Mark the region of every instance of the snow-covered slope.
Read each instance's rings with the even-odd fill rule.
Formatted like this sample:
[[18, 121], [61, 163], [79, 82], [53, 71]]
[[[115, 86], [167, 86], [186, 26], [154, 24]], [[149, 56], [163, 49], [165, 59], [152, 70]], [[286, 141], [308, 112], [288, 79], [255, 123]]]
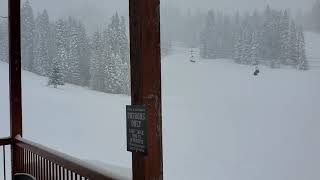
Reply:
[[[320, 148], [320, 142], [318, 130], [320, 123], [319, 119], [320, 115], [320, 75], [319, 71], [300, 72], [295, 70], [274, 70], [262, 67], [260, 76], [256, 77], [252, 75], [255, 67], [240, 66], [224, 60], [210, 61], [202, 61], [194, 65], [189, 63], [186, 55], [176, 55], [167, 59], [164, 65], [164, 126], [165, 170], [168, 179], [194, 179], [253, 180], [257, 179], [264, 180], [315, 179], [320, 178], [319, 170], [320, 164], [320, 157], [316, 155]], [[176, 73], [178, 69], [182, 70]]]
[[[24, 71], [22, 75], [23, 101], [24, 133], [24, 137], [35, 141], [47, 146], [81, 158], [85, 160], [97, 160], [118, 166], [130, 167], [131, 161], [131, 154], [126, 152], [126, 136], [125, 105], [130, 103], [130, 99], [128, 96], [116, 95], [110, 95], [103, 93], [88, 90], [84, 88], [71, 85], [67, 85], [59, 89], [55, 89], [47, 86], [47, 78], [38, 76], [29, 72]], [[0, 101], [0, 136], [9, 136], [9, 121], [8, 84], [8, 65], [0, 61], [0, 82], [1, 86]]]
[[[200, 60], [196, 63], [189, 63], [189, 54], [180, 52], [163, 59], [163, 126], [164, 160], [164, 179], [173, 180], [209, 180], [213, 179], [225, 180], [320, 180], [320, 131], [320, 72], [317, 68], [304, 72], [291, 69], [270, 69], [262, 66], [260, 76], [253, 76], [254, 67], [244, 66], [235, 64], [228, 60]], [[130, 103], [130, 98], [125, 96], [104, 94], [79, 87], [68, 85], [59, 89], [54, 89], [46, 86], [46, 79], [27, 72], [23, 72], [23, 101], [24, 115], [25, 137], [54, 148], [82, 158], [128, 168], [131, 166], [131, 154], [126, 152], [125, 125], [125, 105]], [[8, 93], [6, 89], [8, 66], [0, 62], [0, 109], [0, 133], [6, 133], [3, 125], [8, 125]], [[314, 56], [318, 56], [317, 51], [312, 49], [320, 46], [320, 36], [308, 33], [308, 53], [312, 52]]]

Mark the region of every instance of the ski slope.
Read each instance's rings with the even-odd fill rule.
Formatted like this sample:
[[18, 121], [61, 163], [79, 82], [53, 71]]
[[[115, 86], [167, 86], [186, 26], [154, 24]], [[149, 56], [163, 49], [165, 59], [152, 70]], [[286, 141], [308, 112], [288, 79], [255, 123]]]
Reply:
[[[260, 76], [253, 76], [254, 67], [238, 65], [229, 60], [202, 60], [198, 58], [197, 63], [190, 63], [188, 51], [177, 51], [172, 55], [163, 59], [162, 65], [163, 95], [163, 136], [164, 158], [164, 179], [173, 180], [259, 180], [320, 180], [320, 120], [320, 69], [314, 68], [309, 71], [303, 72], [291, 69], [270, 69], [266, 67], [260, 67]], [[25, 137], [48, 146], [110, 169], [118, 166], [124, 168], [115, 168], [130, 178], [131, 154], [126, 152], [125, 105], [130, 104], [130, 98], [122, 95], [110, 95], [71, 85], [67, 85], [58, 89], [51, 88], [46, 86], [47, 79], [28, 72], [23, 72], [23, 98], [24, 132]], [[0, 136], [9, 135], [8, 76], [8, 65], [0, 61]], [[316, 50], [320, 45], [320, 36], [308, 32], [307, 37], [308, 56], [316, 56], [320, 57], [320, 53]]]

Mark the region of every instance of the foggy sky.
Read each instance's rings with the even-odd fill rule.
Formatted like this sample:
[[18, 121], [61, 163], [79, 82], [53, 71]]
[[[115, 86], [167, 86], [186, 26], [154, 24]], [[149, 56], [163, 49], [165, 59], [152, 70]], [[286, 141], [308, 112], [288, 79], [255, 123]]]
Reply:
[[172, 5], [178, 7], [196, 8], [205, 9], [210, 9], [210, 8], [223, 11], [225, 12], [246, 11], [252, 11], [255, 9], [264, 9], [267, 4], [274, 8], [282, 8], [280, 9], [288, 8], [294, 11], [302, 9], [300, 10], [306, 10], [310, 8], [312, 4], [316, 0], [162, 0], [163, 5]]
[[[229, 12], [233, 12], [237, 10], [242, 11], [249, 11], [255, 9], [260, 9], [264, 8], [268, 3], [274, 8], [289, 8], [294, 11], [299, 9], [303, 10], [308, 9], [315, 0], [161, 0], [161, 6], [171, 6], [180, 7], [183, 9], [201, 9], [205, 10], [210, 8]], [[123, 12], [128, 9], [128, 0], [29, 0], [33, 5], [36, 9], [40, 9], [47, 8], [50, 13], [55, 15], [60, 14], [65, 14], [72, 13], [75, 11], [81, 11], [84, 13], [95, 13], [93, 10], [95, 9], [102, 12], [106, 13], [115, 10]], [[6, 1], [8, 0], [0, 0], [0, 13], [5, 12], [6, 6], [7, 8]]]
[[[128, 0], [29, 0], [35, 10], [35, 14], [43, 9], [47, 9], [51, 19], [56, 19], [60, 17], [65, 17], [71, 15], [81, 19], [87, 25], [91, 27], [100, 28], [97, 26], [102, 26], [106, 24], [109, 17], [116, 11], [125, 16], [128, 16]], [[273, 8], [288, 8], [293, 11], [310, 9], [312, 4], [316, 0], [161, 0], [161, 7], [171, 7], [180, 8], [183, 10], [202, 10], [215, 9], [223, 12], [248, 11], [252, 12], [255, 9], [264, 9], [268, 3]], [[7, 0], [0, 0], [0, 16], [7, 14]]]

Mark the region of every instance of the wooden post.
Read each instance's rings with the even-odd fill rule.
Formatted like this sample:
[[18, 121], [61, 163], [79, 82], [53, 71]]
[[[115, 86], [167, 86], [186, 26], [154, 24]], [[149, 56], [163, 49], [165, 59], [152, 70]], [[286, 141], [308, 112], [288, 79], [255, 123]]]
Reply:
[[[11, 136], [12, 139], [18, 135], [22, 135], [22, 108], [21, 85], [21, 32], [20, 25], [21, 21], [20, 12], [20, 0], [8, 0], [9, 20], [9, 70], [10, 106], [10, 116]], [[11, 146], [12, 168], [12, 179], [14, 179], [13, 175], [19, 171], [18, 166], [19, 168], [19, 154], [17, 148], [14, 144]]]
[[160, 39], [160, 0], [129, 0], [130, 32], [130, 43], [131, 75], [131, 87], [132, 105], [146, 105], [148, 113], [148, 154], [147, 156], [137, 153], [132, 153], [132, 160], [133, 180], [163, 180], [163, 163], [162, 140], [162, 127], [161, 92], [161, 62]]

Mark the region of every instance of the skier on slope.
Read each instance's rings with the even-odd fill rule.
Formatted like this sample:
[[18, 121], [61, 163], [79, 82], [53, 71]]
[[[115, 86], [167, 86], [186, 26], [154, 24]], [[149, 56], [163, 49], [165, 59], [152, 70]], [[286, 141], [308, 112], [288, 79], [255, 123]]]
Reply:
[[260, 72], [258, 65], [258, 61], [256, 59], [253, 65], [255, 65], [255, 71], [253, 75], [255, 76], [259, 76], [258, 75]]
[[261, 72], [260, 71], [258, 67], [257, 65], [254, 73], [254, 76], [259, 76], [257, 75]]

